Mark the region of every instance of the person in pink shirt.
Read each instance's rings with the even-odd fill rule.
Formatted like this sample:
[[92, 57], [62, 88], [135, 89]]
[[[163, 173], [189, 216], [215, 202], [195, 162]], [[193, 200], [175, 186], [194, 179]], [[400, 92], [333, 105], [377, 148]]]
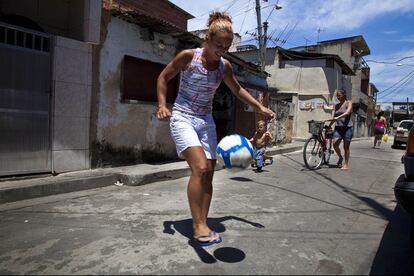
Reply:
[[378, 148], [380, 147], [383, 135], [386, 133], [387, 126], [387, 122], [385, 117], [383, 116], [384, 112], [382, 111], [380, 111], [377, 115], [374, 121], [374, 133], [375, 137], [374, 140], [374, 144], [373, 148], [377, 148], [376, 147], [378, 143]]

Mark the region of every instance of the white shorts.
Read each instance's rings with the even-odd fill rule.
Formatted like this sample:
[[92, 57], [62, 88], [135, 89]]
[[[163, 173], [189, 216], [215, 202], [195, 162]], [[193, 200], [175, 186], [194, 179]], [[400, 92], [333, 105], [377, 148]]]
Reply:
[[203, 116], [192, 115], [174, 110], [170, 119], [170, 133], [175, 143], [178, 156], [183, 160], [182, 152], [189, 147], [198, 146], [202, 147], [206, 155], [207, 159], [216, 159], [217, 138], [216, 133], [216, 127], [212, 115], [210, 114]]

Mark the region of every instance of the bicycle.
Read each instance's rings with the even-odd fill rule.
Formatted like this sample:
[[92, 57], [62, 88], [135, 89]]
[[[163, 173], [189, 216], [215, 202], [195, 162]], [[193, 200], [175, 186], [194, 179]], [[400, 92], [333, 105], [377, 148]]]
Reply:
[[312, 120], [308, 121], [309, 131], [312, 135], [304, 144], [303, 155], [304, 162], [307, 168], [311, 170], [318, 169], [323, 163], [328, 165], [331, 156], [334, 152], [332, 148], [333, 129], [329, 126], [325, 125], [325, 121], [316, 121]]

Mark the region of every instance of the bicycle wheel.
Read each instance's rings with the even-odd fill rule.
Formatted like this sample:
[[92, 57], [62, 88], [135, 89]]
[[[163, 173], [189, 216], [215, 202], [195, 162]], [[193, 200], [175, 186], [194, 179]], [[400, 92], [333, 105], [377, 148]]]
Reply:
[[322, 145], [318, 139], [318, 138], [314, 136], [310, 138], [305, 142], [305, 143], [303, 151], [303, 156], [304, 162], [307, 168], [311, 170], [313, 170], [319, 168], [322, 163], [323, 159], [323, 149]]
[[332, 139], [328, 139], [328, 143], [324, 152], [324, 162], [327, 166], [329, 163], [329, 161], [333, 151], [332, 148]]

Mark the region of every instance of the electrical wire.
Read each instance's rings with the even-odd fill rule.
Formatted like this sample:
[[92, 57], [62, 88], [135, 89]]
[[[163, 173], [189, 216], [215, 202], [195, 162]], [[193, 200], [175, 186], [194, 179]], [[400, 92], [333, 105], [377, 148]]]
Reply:
[[237, 2], [237, 0], [233, 0], [233, 2], [228, 6], [230, 7], [228, 7], [223, 11], [226, 12]]
[[297, 21], [293, 28], [290, 30], [285, 38], [282, 42], [281, 46], [283, 46], [288, 40], [293, 32], [296, 28], [299, 22], [300, 21]]
[[[247, 11], [245, 11], [245, 14], [242, 22], [241, 25], [239, 32], [240, 34], [244, 25], [245, 20], [247, 15]], [[249, 0], [247, 8], [251, 7], [250, 6], [251, 0]]]
[[380, 63], [383, 64], [394, 64], [398, 63], [403, 60], [411, 58], [414, 58], [414, 56], [405, 56], [407, 57], [399, 58], [398, 60], [391, 62], [380, 61], [374, 60], [366, 60], [366, 62]]
[[405, 69], [406, 68], [402, 67], [394, 70], [391, 70], [387, 71], [386, 69], [381, 71], [381, 72], [373, 74], [370, 74], [370, 76], [374, 76], [381, 75], [386, 73], [390, 73], [398, 71]]
[[399, 89], [401, 89], [409, 83], [414, 77], [414, 70], [413, 70], [408, 78], [398, 86], [394, 88], [394, 89], [390, 91], [385, 94], [380, 95], [379, 97], [382, 98], [386, 98], [392, 95], [398, 95], [399, 92], [401, 92], [403, 91]]
[[401, 79], [392, 85], [385, 89], [381, 91], [377, 92], [377, 94], [380, 94], [390, 89], [399, 84], [399, 83], [404, 81], [405, 79], [410, 77], [410, 75], [414, 73], [414, 70], [411, 71]]
[[[206, 12], [202, 14], [196, 16], [194, 17], [197, 17], [191, 20], [201, 20], [201, 17], [203, 17], [210, 14], [211, 11], [207, 11], [209, 12]], [[222, 5], [216, 8], [213, 8], [218, 10], [228, 5], [230, 4], [228, 3], [232, 3], [236, 1], [235, 0], [232, 0], [228, 1]], [[199, 19], [195, 19], [197, 18], [198, 18]]]

